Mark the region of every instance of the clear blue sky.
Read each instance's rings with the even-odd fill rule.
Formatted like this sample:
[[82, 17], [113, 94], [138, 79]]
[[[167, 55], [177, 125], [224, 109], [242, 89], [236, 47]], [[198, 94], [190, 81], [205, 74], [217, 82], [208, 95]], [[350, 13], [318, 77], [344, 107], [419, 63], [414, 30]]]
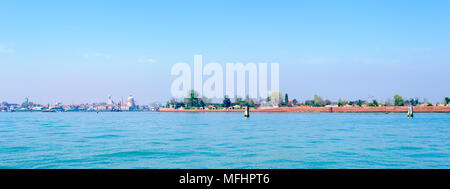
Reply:
[[366, 99], [371, 96], [384, 101], [397, 93], [405, 97], [425, 98], [434, 103], [450, 95], [450, 1], [379, 0], [369, 1], [193, 1], [49, 1], [2, 0], [0, 6], [0, 100], [21, 103], [26, 96], [37, 103], [77, 103], [105, 101], [109, 93], [116, 100], [133, 93], [138, 103], [163, 102], [170, 98], [170, 85], [175, 77], [170, 75], [171, 66], [177, 62], [192, 63], [194, 54], [202, 54], [205, 62], [280, 62], [280, 89], [299, 100], [311, 99], [314, 93], [335, 101], [340, 97], [351, 99]]

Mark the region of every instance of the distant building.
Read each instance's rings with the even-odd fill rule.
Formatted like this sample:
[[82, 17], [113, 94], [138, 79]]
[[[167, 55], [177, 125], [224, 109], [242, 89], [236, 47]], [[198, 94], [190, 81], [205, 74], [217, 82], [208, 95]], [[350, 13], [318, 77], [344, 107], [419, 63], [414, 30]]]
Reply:
[[14, 111], [20, 107], [20, 105], [15, 103], [2, 102], [2, 104], [0, 106], [0, 110], [3, 111]]
[[114, 104], [114, 100], [113, 102], [111, 95], [108, 96], [107, 105], [113, 105]]
[[135, 107], [135, 100], [133, 96], [131, 94], [128, 98], [127, 102], [127, 106], [131, 107]]
[[131, 95], [130, 95], [127, 100], [126, 103], [122, 104], [119, 105], [120, 109], [120, 110], [129, 111], [139, 110], [139, 108], [136, 104], [136, 102], [133, 96]]

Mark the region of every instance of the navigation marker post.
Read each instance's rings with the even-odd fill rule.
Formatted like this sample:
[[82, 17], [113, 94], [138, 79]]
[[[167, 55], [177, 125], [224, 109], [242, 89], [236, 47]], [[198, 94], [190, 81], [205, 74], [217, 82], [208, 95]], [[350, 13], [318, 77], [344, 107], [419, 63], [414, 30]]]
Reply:
[[413, 118], [413, 109], [412, 105], [409, 105], [408, 110], [407, 117]]
[[246, 107], [245, 105], [244, 117], [249, 117], [250, 116], [249, 109], [249, 105], [247, 105]]

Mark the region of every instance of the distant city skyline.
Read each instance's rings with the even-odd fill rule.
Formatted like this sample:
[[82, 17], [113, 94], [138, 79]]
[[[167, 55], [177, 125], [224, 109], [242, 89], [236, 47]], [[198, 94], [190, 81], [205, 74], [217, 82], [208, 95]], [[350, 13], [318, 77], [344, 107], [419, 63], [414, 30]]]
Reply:
[[384, 101], [398, 94], [406, 98], [426, 99], [433, 103], [443, 101], [443, 97], [450, 96], [450, 88], [447, 83], [450, 79], [450, 1], [309, 1], [144, 1], [122, 2], [100, 1], [21, 1], [5, 0], [0, 7], [0, 101], [21, 103], [28, 97], [30, 101], [42, 104], [53, 104], [57, 102], [72, 104], [106, 102], [109, 94], [116, 101], [133, 94], [138, 104], [163, 103], [171, 99], [170, 85], [176, 77], [170, 74], [171, 67], [177, 62], [185, 62], [193, 66], [193, 55], [202, 54], [205, 62], [219, 62], [223, 66], [229, 62], [279, 63], [280, 91], [301, 101], [312, 99], [315, 94], [334, 101], [341, 97], [351, 100], [376, 98]]

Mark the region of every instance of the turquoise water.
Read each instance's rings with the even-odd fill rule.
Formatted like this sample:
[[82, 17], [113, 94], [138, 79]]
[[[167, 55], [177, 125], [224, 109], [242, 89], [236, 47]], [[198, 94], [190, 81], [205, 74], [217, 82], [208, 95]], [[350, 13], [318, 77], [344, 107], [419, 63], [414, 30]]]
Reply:
[[59, 113], [27, 113], [17, 112], [13, 113], [3, 112], [0, 116], [0, 168], [450, 168], [450, 114], [417, 114], [414, 119], [406, 119], [406, 114], [294, 113], [253, 113], [249, 119], [244, 118], [242, 113], [184, 113], [138, 112], [95, 113], [81, 112]]

